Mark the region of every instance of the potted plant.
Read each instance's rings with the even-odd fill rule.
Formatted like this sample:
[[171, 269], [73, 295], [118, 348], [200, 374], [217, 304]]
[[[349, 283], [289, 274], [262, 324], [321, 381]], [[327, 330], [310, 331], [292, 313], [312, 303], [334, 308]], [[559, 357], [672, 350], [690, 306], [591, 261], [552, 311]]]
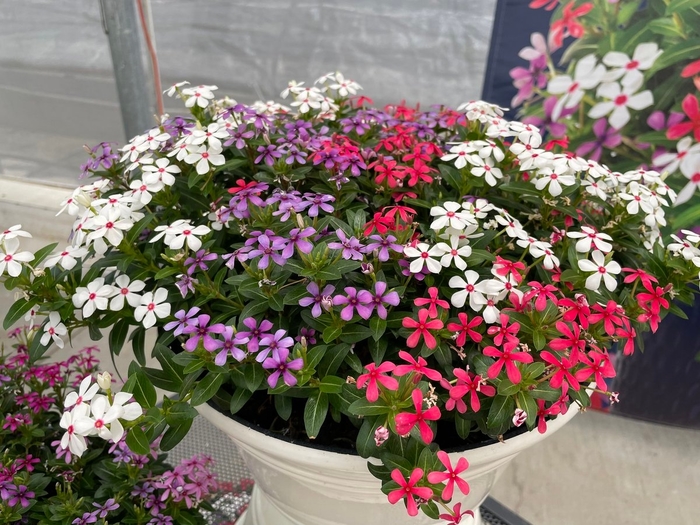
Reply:
[[[217, 491], [217, 483], [211, 470], [211, 458], [200, 456], [190, 458], [173, 467], [166, 462], [166, 455], [158, 453], [158, 440], [144, 446], [149, 452], [140, 455], [129, 448], [119, 421], [134, 421], [142, 412], [140, 405], [132, 400], [132, 394], [113, 389], [111, 375], [106, 372], [98, 373], [98, 348], [93, 346], [78, 350], [65, 361], [30, 362], [27, 345], [32, 339], [44, 337], [26, 326], [12, 331], [9, 335], [14, 342], [12, 350], [0, 348], [0, 404], [4, 415], [0, 432], [2, 451], [0, 458], [0, 521], [5, 524], [49, 525], [57, 522], [76, 525], [117, 523], [150, 525], [187, 524], [204, 524], [205, 520], [199, 509], [212, 509], [205, 501]], [[87, 430], [97, 424], [95, 413], [109, 404], [102, 417], [107, 422], [99, 433], [90, 434]]]
[[[550, 31], [546, 37], [538, 33], [532, 35], [531, 44], [519, 52], [527, 67], [515, 67], [511, 73], [518, 91], [512, 102], [524, 122], [540, 126], [550, 137], [567, 140], [571, 150], [622, 172], [640, 167], [659, 171], [678, 194], [675, 205], [667, 212], [665, 230], [675, 235], [674, 244], [679, 252], [683, 245], [681, 230], [698, 228], [700, 215], [700, 202], [696, 190], [700, 182], [700, 131], [698, 127], [700, 74], [700, 17], [691, 2], [677, 2], [624, 0], [617, 2], [536, 1], [530, 3], [531, 8], [552, 9]], [[691, 393], [697, 388], [700, 365], [695, 359], [700, 350], [693, 328], [700, 311], [696, 306], [684, 309], [683, 318], [675, 318], [663, 327], [660, 333], [644, 337], [645, 356], [621, 357], [615, 386], [629, 393], [628, 402], [615, 407], [614, 411], [671, 424], [699, 427], [698, 407]], [[664, 386], [653, 393], [647, 386], [652, 382]], [[669, 345], [677, 350], [672, 353], [667, 352]]]
[[[44, 320], [28, 351], [34, 360], [62, 336], [57, 327], [86, 327], [96, 339], [107, 329], [111, 352], [118, 354], [129, 337], [135, 357], [125, 387], [147, 411], [145, 418], [127, 424], [134, 448], [161, 437], [161, 449], [169, 450], [190, 429], [195, 407], [236, 441], [257, 481], [245, 524], [397, 523], [422, 512], [422, 521], [479, 522], [478, 506], [512, 456], [557, 429], [587, 405], [594, 389], [616, 399], [606, 384], [615, 374], [606, 349], [616, 340], [630, 353], [639, 334], [675, 307], [669, 298], [691, 301], [700, 257], [677, 257], [673, 244], [667, 248], [658, 228], [675, 196], [655, 171], [616, 172], [570, 153], [555, 153], [535, 126], [503, 120], [501, 108], [482, 102], [424, 110], [402, 104], [373, 109], [357, 83], [333, 72], [308, 85], [291, 82], [281, 95], [292, 98], [289, 108], [272, 102], [249, 105], [214, 97], [215, 86], [174, 85], [167, 94], [181, 98], [192, 113], [186, 117], [164, 116], [154, 129], [133, 139], [117, 154], [101, 145], [85, 167], [97, 180], [77, 189], [62, 205], [76, 220], [70, 246], [26, 253], [18, 245], [24, 230], [15, 226], [3, 233], [0, 266], [6, 285], [25, 294], [10, 310], [5, 324], [40, 315]], [[157, 405], [155, 386], [174, 393]], [[145, 333], [154, 327], [158, 340], [146, 349]], [[691, 237], [689, 251], [695, 255], [700, 238]]]

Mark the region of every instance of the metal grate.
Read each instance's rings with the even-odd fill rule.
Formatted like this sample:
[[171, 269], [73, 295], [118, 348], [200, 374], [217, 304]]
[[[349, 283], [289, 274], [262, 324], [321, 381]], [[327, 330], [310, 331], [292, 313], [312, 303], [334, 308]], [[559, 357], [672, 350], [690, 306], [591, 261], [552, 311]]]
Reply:
[[[248, 505], [253, 485], [250, 475], [231, 440], [222, 432], [202, 417], [197, 417], [185, 439], [169, 454], [170, 463], [176, 463], [185, 458], [198, 454], [210, 455], [214, 460], [214, 468], [223, 491], [212, 504], [215, 512], [202, 511], [210, 525], [233, 525]], [[482, 517], [485, 525], [531, 525], [491, 498], [487, 499], [481, 507]]]

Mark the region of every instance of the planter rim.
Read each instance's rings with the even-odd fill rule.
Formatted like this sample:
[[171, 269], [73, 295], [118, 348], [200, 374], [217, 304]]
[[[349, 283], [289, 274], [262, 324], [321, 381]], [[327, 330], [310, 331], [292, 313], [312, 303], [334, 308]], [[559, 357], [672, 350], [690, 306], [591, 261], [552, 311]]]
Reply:
[[[211, 402], [196, 407], [200, 414], [205, 417], [218, 428], [230, 435], [234, 435], [244, 445], [258, 449], [263, 441], [268, 442], [276, 454], [292, 457], [297, 461], [301, 461], [297, 447], [301, 446], [305, 448], [304, 462], [313, 465], [338, 461], [360, 461], [363, 466], [367, 460], [352, 450], [313, 444], [308, 442], [293, 440], [254, 425], [247, 421], [234, 415], [227, 414], [217, 407]], [[518, 433], [506, 438], [502, 442], [492, 439], [483, 442], [444, 450], [450, 454], [460, 455], [469, 450], [494, 448], [490, 449], [497, 456], [509, 456], [539, 440], [542, 436], [535, 428], [530, 431], [524, 426], [518, 429]], [[559, 415], [554, 419], [548, 421], [547, 435], [554, 433], [562, 427], [579, 412], [578, 407], [574, 402], [565, 415]]]

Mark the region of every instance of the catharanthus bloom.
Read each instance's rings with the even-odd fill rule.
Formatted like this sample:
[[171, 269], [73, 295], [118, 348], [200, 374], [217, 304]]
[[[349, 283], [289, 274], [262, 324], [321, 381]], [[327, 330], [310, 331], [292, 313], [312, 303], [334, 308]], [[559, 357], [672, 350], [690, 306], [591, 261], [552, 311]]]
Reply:
[[576, 108], [584, 97], [586, 91], [596, 87], [603, 79], [605, 72], [605, 68], [602, 64], [598, 64], [595, 55], [589, 54], [578, 61], [574, 71], [573, 78], [567, 75], [556, 76], [551, 79], [547, 87], [550, 93], [562, 96], [556, 101], [552, 110], [551, 121], [557, 121], [566, 110], [572, 110]]
[[444, 322], [438, 319], [429, 320], [429, 309], [422, 309], [418, 311], [418, 321], [410, 317], [405, 317], [402, 322], [402, 327], [416, 330], [407, 338], [407, 345], [411, 348], [416, 347], [422, 337], [426, 346], [431, 349], [437, 347], [437, 341], [430, 330], [437, 330], [443, 328]]
[[463, 369], [454, 368], [453, 373], [457, 379], [455, 386], [451, 386], [443, 380], [440, 384], [447, 388], [449, 385], [449, 393], [450, 399], [446, 402], [445, 406], [447, 410], [452, 410], [456, 408], [459, 413], [466, 413], [468, 406], [464, 400], [469, 393], [469, 405], [474, 412], [478, 412], [481, 406], [478, 393], [488, 397], [492, 397], [496, 395], [496, 390], [493, 386], [486, 384], [485, 379], [478, 375]]
[[206, 351], [212, 352], [219, 348], [216, 341], [211, 334], [222, 334], [226, 327], [220, 323], [209, 326], [210, 318], [209, 314], [202, 314], [197, 316], [197, 321], [184, 328], [183, 333], [190, 336], [183, 347], [186, 351], [193, 352], [201, 343]]
[[394, 469], [391, 473], [391, 479], [401, 487], [388, 493], [388, 499], [391, 504], [395, 504], [402, 499], [406, 498], [407, 511], [410, 516], [416, 516], [418, 513], [418, 508], [415, 497], [421, 500], [428, 500], [433, 497], [433, 493], [432, 489], [425, 487], [419, 487], [415, 485], [423, 478], [424, 472], [421, 468], [416, 468], [411, 473], [409, 478], [405, 479], [399, 469]]
[[262, 366], [266, 369], [272, 370], [272, 374], [268, 378], [268, 385], [272, 388], [276, 388], [281, 375], [284, 382], [289, 387], [296, 385], [297, 381], [296, 377], [290, 373], [290, 370], [298, 371], [302, 369], [304, 365], [303, 359], [299, 357], [288, 362], [289, 348], [280, 347], [273, 350], [272, 355], [263, 361]]
[[440, 273], [442, 266], [440, 262], [436, 259], [444, 254], [438, 246], [430, 246], [425, 243], [418, 243], [415, 247], [407, 246], [404, 249], [404, 254], [410, 258], [416, 258], [410, 264], [409, 269], [411, 273], [416, 274], [420, 272], [425, 268], [432, 273]]
[[561, 18], [552, 23], [549, 36], [550, 42], [550, 46], [554, 48], [559, 48], [563, 46], [564, 37], [570, 36], [574, 38], [581, 38], [584, 34], [584, 28], [577, 19], [589, 13], [594, 7], [592, 3], [586, 2], [575, 7], [575, 2], [572, 0], [563, 9]]
[[299, 305], [306, 307], [313, 305], [311, 312], [312, 316], [315, 318], [319, 317], [322, 313], [322, 305], [324, 297], [329, 296], [335, 291], [335, 287], [331, 285], [326, 285], [321, 292], [317, 283], [312, 281], [312, 282], [308, 284], [306, 288], [311, 297], [304, 297], [299, 300]]
[[609, 300], [606, 305], [594, 304], [592, 307], [593, 313], [588, 317], [589, 323], [593, 325], [603, 320], [605, 332], [611, 336], [615, 334], [615, 325], [622, 326], [622, 319], [621, 317], [622, 311], [615, 301]]
[[522, 376], [516, 362], [527, 363], [532, 363], [533, 359], [532, 355], [526, 352], [515, 352], [517, 345], [512, 343], [505, 343], [502, 351], [493, 346], [484, 347], [483, 354], [490, 357], [496, 358], [496, 362], [489, 367], [487, 374], [490, 379], [496, 378], [505, 364], [508, 379], [514, 384], [520, 383]]
[[374, 286], [374, 291], [369, 291], [363, 290], [358, 293], [357, 297], [358, 301], [376, 309], [378, 317], [381, 319], [386, 319], [388, 314], [387, 309], [385, 305], [394, 306], [398, 306], [400, 303], [400, 295], [395, 291], [387, 292], [388, 284], [382, 281], [377, 281]]
[[443, 472], [433, 472], [429, 473], [427, 478], [430, 483], [438, 484], [447, 481], [441, 495], [442, 499], [446, 501], [451, 501], [454, 490], [455, 484], [464, 495], [469, 495], [469, 484], [458, 475], [467, 470], [469, 466], [468, 460], [464, 457], [459, 458], [455, 467], [452, 466], [450, 459], [447, 453], [443, 451], [438, 451], [437, 456], [440, 461], [447, 469]]
[[424, 358], [419, 356], [417, 360], [410, 354], [404, 351], [400, 351], [399, 354], [400, 359], [410, 364], [406, 365], [397, 365], [393, 373], [397, 376], [402, 376], [411, 373], [415, 373], [414, 382], [418, 382], [423, 375], [433, 381], [439, 381], [442, 376], [438, 371], [427, 367], [427, 362]]
[[576, 150], [576, 154], [582, 156], [588, 156], [591, 160], [599, 161], [603, 152], [603, 148], [613, 149], [619, 146], [622, 142], [622, 137], [618, 130], [608, 125], [607, 119], [599, 119], [593, 124], [592, 129], [593, 133], [596, 138], [595, 141], [586, 142], [580, 145]]
[[422, 440], [428, 445], [432, 442], [434, 435], [433, 431], [426, 421], [436, 421], [440, 419], [440, 411], [437, 406], [433, 406], [424, 411], [422, 407], [423, 403], [423, 394], [420, 389], [414, 389], [411, 396], [414, 405], [415, 413], [403, 412], [396, 415], [395, 420], [397, 433], [402, 436], [409, 434], [411, 430], [417, 425], [419, 429]]
[[48, 321], [44, 324], [44, 333], [42, 336], [40, 341], [41, 345], [45, 346], [52, 342], [56, 344], [60, 348], [64, 348], [64, 342], [60, 337], [67, 334], [67, 327], [62, 323], [58, 312], [50, 312]]
[[585, 272], [594, 272], [585, 280], [585, 287], [590, 290], [594, 291], [598, 291], [602, 280], [609, 291], [614, 291], [617, 287], [617, 280], [615, 276], [621, 272], [621, 267], [616, 261], [612, 260], [606, 263], [604, 254], [599, 250], [594, 250], [591, 254], [592, 261], [584, 259], [578, 261], [578, 265], [581, 270]]
[[696, 141], [700, 141], [700, 105], [696, 96], [688, 93], [682, 102], [682, 108], [689, 120], [674, 125], [669, 128], [666, 134], [667, 138], [671, 140], [676, 140], [692, 132]]
[[563, 357], [559, 360], [552, 352], [545, 351], [540, 354], [541, 359], [555, 370], [554, 374], [550, 377], [550, 385], [554, 388], [561, 388], [564, 393], [567, 391], [569, 386], [575, 390], [580, 390], [580, 385], [578, 381], [571, 372], [576, 364], [576, 359]]
[[510, 325], [508, 324], [510, 320], [509, 316], [505, 314], [500, 314], [500, 326], [492, 326], [488, 328], [487, 333], [492, 336], [494, 336], [494, 344], [500, 346], [505, 343], [517, 344], [519, 341], [516, 335], [520, 328], [520, 324], [516, 322], [512, 322]]
[[370, 318], [373, 310], [372, 294], [363, 294], [353, 287], [346, 287], [344, 290], [346, 295], [336, 295], [333, 299], [333, 306], [345, 306], [341, 311], [340, 318], [346, 321], [351, 321], [355, 312], [362, 318], [366, 320]]
[[644, 109], [652, 105], [654, 100], [650, 90], [646, 90], [638, 92], [642, 85], [643, 81], [643, 77], [639, 77], [630, 83], [621, 85], [616, 82], [605, 83], [600, 86], [597, 91], [598, 97], [602, 97], [609, 100], [600, 102], [593, 106], [588, 113], [589, 117], [597, 119], [609, 115], [608, 119], [610, 126], [618, 130], [624, 127], [630, 119], [631, 115], [628, 108], [639, 111]]
[[469, 320], [468, 315], [461, 311], [458, 315], [459, 322], [448, 323], [447, 329], [453, 332], [456, 337], [455, 341], [457, 345], [461, 347], [465, 345], [468, 339], [477, 343], [481, 341], [483, 337], [480, 333], [475, 331], [474, 328], [478, 326], [483, 322], [483, 318], [476, 316]]
[[397, 379], [384, 375], [395, 369], [396, 365], [390, 362], [385, 362], [377, 366], [373, 363], [364, 366], [368, 373], [360, 375], [357, 379], [357, 389], [364, 387], [367, 383], [366, 396], [367, 400], [374, 403], [379, 397], [378, 383], [389, 390], [397, 390], [399, 385]]
[[539, 434], [544, 434], [547, 429], [547, 424], [546, 417], [553, 415], [558, 415], [560, 412], [557, 406], [553, 404], [550, 408], [545, 408], [545, 400], [537, 399], [537, 404], [538, 408], [537, 415], [537, 426]]
[[[471, 510], [466, 510], [462, 511], [462, 503], [457, 503], [451, 511], [451, 513], [445, 513], [439, 515], [439, 519], [444, 520], [448, 523], [446, 524], [458, 525], [462, 523], [462, 518], [465, 516], [469, 516], [474, 519], [474, 512]], [[555, 0], [553, 1], [557, 2], [560, 0]]]
[[568, 350], [571, 361], [575, 363], [578, 359], [579, 353], [584, 351], [586, 344], [586, 342], [581, 333], [578, 324], [573, 323], [570, 328], [566, 323], [559, 321], [556, 324], [556, 330], [565, 337], [552, 339], [549, 343], [550, 348], [557, 351], [561, 351]]
[[168, 293], [166, 289], [162, 288], [158, 288], [153, 292], [148, 292], [143, 295], [140, 300], [140, 304], [134, 309], [134, 317], [136, 321], [141, 322], [145, 328], [150, 328], [155, 325], [157, 319], [161, 319], [170, 316], [171, 306], [167, 301], [168, 297]]
[[444, 309], [449, 309], [449, 303], [446, 301], [438, 298], [438, 289], [435, 287], [430, 287], [428, 290], [429, 298], [416, 298], [413, 303], [417, 306], [422, 306], [429, 305], [428, 310], [428, 315], [432, 318], [436, 318], [438, 314], [437, 308], [438, 306]]
[[606, 378], [615, 377], [616, 373], [607, 353], [592, 351], [587, 354], [580, 354], [580, 362], [585, 366], [576, 371], [574, 375], [577, 380], [581, 382], [588, 380], [589, 377], [594, 376], [597, 389], [607, 390]]
[[[293, 338], [288, 336], [286, 330], [282, 329], [278, 329], [274, 334], [271, 333], [266, 335], [260, 339], [260, 345], [268, 347], [259, 352], [256, 357], [256, 361], [262, 363], [270, 353], [275, 351], [275, 350], [284, 348], [288, 350], [290, 348], [295, 344]], [[239, 333], [239, 337], [244, 334]]]

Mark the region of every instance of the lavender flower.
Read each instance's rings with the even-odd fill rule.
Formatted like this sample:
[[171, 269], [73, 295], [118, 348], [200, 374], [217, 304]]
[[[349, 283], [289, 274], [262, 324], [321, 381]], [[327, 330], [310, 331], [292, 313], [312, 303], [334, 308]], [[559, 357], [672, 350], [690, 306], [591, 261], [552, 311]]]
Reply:
[[224, 339], [223, 341], [215, 341], [219, 348], [221, 348], [214, 361], [217, 366], [223, 366], [226, 362], [227, 356], [230, 353], [234, 359], [240, 362], [246, 357], [246, 353], [236, 346], [237, 345], [248, 343], [248, 339], [244, 337], [236, 337], [231, 326], [226, 326], [222, 334]]
[[19, 504], [24, 508], [28, 507], [31, 499], [35, 498], [35, 492], [29, 491], [27, 485], [20, 485], [18, 486], [8, 483], [4, 486], [3, 497], [9, 507], [12, 507]]
[[341, 256], [345, 259], [351, 259], [361, 261], [363, 257], [361, 250], [365, 247], [354, 236], [349, 238], [342, 229], [336, 230], [336, 234], [340, 241], [341, 242], [333, 242], [328, 244], [329, 249], [342, 250]]
[[116, 510], [120, 507], [114, 498], [110, 498], [103, 504], [98, 504], [97, 502], [93, 502], [93, 506], [97, 507], [98, 516], [103, 519], [106, 518], [109, 512]]
[[327, 203], [336, 201], [333, 196], [329, 195], [307, 193], [303, 196], [307, 201], [311, 202], [311, 206], [308, 211], [308, 216], [313, 218], [318, 216], [320, 209], [327, 213], [331, 213], [335, 210], [331, 205]]
[[268, 166], [272, 166], [276, 160], [282, 156], [282, 152], [278, 151], [275, 145], [270, 144], [266, 146], [260, 146], [256, 149], [260, 154], [255, 160], [255, 165], [261, 162], [265, 162]]
[[205, 349], [210, 352], [217, 349], [216, 341], [212, 338], [210, 334], [220, 334], [224, 332], [225, 326], [219, 323], [208, 327], [210, 316], [206, 314], [200, 314], [197, 319], [197, 324], [186, 327], [183, 331], [184, 334], [191, 334], [184, 346], [185, 350], [192, 352], [196, 349], [201, 339]]
[[175, 313], [174, 317], [178, 320], [167, 323], [163, 328], [167, 331], [174, 330], [173, 335], [178, 336], [182, 334], [185, 328], [189, 326], [196, 326], [198, 319], [194, 317], [201, 311], [198, 307], [192, 307], [187, 312], [183, 309]]
[[317, 331], [312, 328], [302, 327], [299, 334], [295, 339], [295, 341], [301, 343], [303, 337], [306, 341], [308, 345], [313, 345], [317, 343], [315, 336], [316, 332]]
[[366, 304], [372, 305], [371, 312], [372, 308], [376, 307], [378, 316], [382, 319], [387, 319], [387, 311], [384, 305], [398, 306], [400, 302], [400, 295], [395, 291], [385, 293], [388, 287], [387, 283], [380, 281], [376, 281], [374, 288], [374, 293], [364, 290], [358, 294], [358, 300]]
[[324, 296], [327, 296], [331, 294], [335, 291], [335, 287], [327, 284], [321, 292], [318, 285], [316, 282], [312, 282], [307, 285], [307, 290], [312, 297], [305, 297], [299, 300], [299, 305], [306, 307], [314, 304], [311, 313], [314, 318], [319, 317], [322, 313], [322, 304]]
[[187, 270], [188, 275], [192, 275], [196, 270], [198, 268], [203, 271], [207, 271], [209, 269], [205, 262], [216, 260], [218, 256], [214, 253], [207, 253], [205, 249], [201, 249], [195, 253], [194, 257], [190, 257], [185, 260], [185, 266], [188, 267]]
[[298, 371], [302, 369], [304, 365], [303, 359], [299, 358], [286, 362], [290, 352], [287, 348], [279, 348], [272, 351], [272, 357], [265, 359], [262, 365], [264, 369], [270, 369], [275, 371], [268, 377], [268, 385], [272, 388], [276, 388], [281, 374], [286, 385], [291, 387], [297, 384], [297, 378], [288, 371], [292, 370]]
[[274, 334], [268, 334], [260, 340], [260, 345], [268, 347], [258, 353], [255, 360], [262, 363], [272, 351], [293, 346], [294, 342], [292, 338], [288, 336], [286, 330], [282, 329], [278, 329]]
[[596, 140], [583, 143], [576, 149], [576, 154], [582, 156], [588, 156], [591, 160], [599, 161], [601, 156], [603, 147], [610, 149], [617, 147], [621, 144], [622, 138], [618, 130], [608, 126], [608, 121], [604, 118], [596, 121], [592, 128], [595, 136]]
[[258, 232], [252, 232], [251, 235], [258, 234], [256, 239], [249, 239], [246, 244], [252, 241], [257, 243], [257, 248], [250, 251], [248, 255], [250, 259], [260, 256], [262, 256], [258, 263], [258, 269], [264, 269], [268, 267], [271, 259], [279, 266], [283, 266], [288, 258], [277, 252], [284, 249], [286, 242], [284, 238], [275, 235], [268, 229], [263, 235]]
[[385, 239], [379, 235], [372, 235], [368, 239], [375, 241], [366, 245], [363, 251], [366, 254], [372, 253], [373, 251], [377, 250], [377, 259], [382, 262], [388, 261], [390, 259], [390, 255], [389, 251], [390, 249], [398, 253], [403, 253], [403, 246], [397, 243], [397, 239], [392, 235], [387, 235]]
[[224, 146], [229, 146], [235, 143], [235, 147], [240, 150], [246, 146], [246, 142], [245, 139], [249, 139], [254, 137], [254, 131], [247, 131], [247, 124], [240, 124], [236, 131], [230, 130], [229, 131], [230, 136], [232, 137], [224, 142]]
[[224, 254], [221, 258], [225, 261], [224, 265], [230, 269], [234, 269], [235, 261], [244, 262], [249, 259], [249, 253], [254, 248], [251, 246], [245, 246], [238, 249], [234, 250], [234, 252], [228, 254]]
[[298, 248], [300, 252], [306, 254], [310, 253], [313, 249], [313, 244], [305, 239], [315, 234], [316, 230], [311, 227], [307, 227], [302, 230], [298, 228], [291, 229], [287, 239], [287, 244], [281, 254], [283, 258], [288, 259], [292, 257], [294, 253], [294, 247]]
[[242, 339], [247, 339], [247, 348], [250, 353], [258, 352], [261, 339], [271, 335], [268, 331], [273, 328], [273, 324], [267, 320], [262, 320], [259, 324], [255, 318], [250, 317], [243, 320], [243, 325], [248, 328], [248, 331], [239, 331], [236, 336], [236, 343], [241, 344]]
[[339, 122], [343, 127], [343, 133], [349, 133], [354, 130], [358, 135], [362, 135], [370, 129], [370, 125], [357, 116], [354, 117], [341, 119]]
[[339, 295], [333, 296], [333, 306], [346, 305], [342, 310], [340, 315], [341, 319], [349, 322], [352, 318], [356, 309], [359, 316], [366, 320], [370, 317], [374, 306], [369, 306], [371, 299], [371, 294], [369, 298], [360, 296], [361, 292], [359, 292], [353, 287], [345, 287], [344, 290], [347, 296]]
[[177, 276], [179, 279], [175, 283], [181, 294], [184, 299], [187, 296], [188, 292], [194, 293], [195, 291], [194, 285], [200, 282], [189, 275], [183, 274], [178, 274]]
[[299, 150], [296, 146], [291, 146], [287, 151], [288, 156], [285, 160], [285, 164], [292, 164], [296, 162], [300, 164], [306, 164], [306, 159], [307, 153]]
[[98, 522], [97, 521], [97, 515], [95, 512], [89, 513], [91, 512], [85, 512], [81, 517], [74, 519], [71, 523], [74, 525], [86, 525]]

